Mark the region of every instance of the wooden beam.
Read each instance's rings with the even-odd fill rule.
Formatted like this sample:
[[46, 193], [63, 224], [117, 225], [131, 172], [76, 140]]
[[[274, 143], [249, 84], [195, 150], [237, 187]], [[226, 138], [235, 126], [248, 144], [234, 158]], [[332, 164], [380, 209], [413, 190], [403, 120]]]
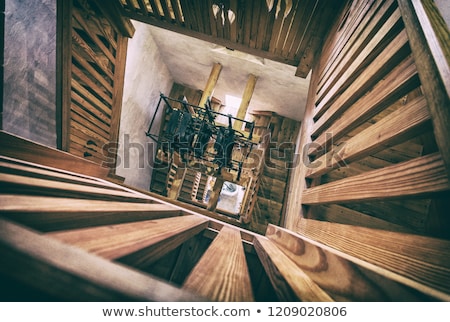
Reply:
[[155, 261], [187, 240], [207, 228], [209, 220], [193, 215], [144, 221], [134, 222], [103, 226], [48, 233], [47, 235], [66, 243], [79, 247], [89, 252], [110, 260], [122, 258], [124, 262], [132, 266], [139, 266], [150, 263]]
[[304, 190], [302, 197], [302, 203], [310, 205], [317, 204], [349, 202], [359, 202], [377, 199], [409, 197], [414, 196], [422, 196], [434, 192], [444, 191], [450, 189], [450, 184], [448, 180], [442, 158], [439, 153], [435, 153], [397, 164], [357, 175]]
[[[195, 28], [189, 29], [189, 24], [188, 17], [186, 14], [186, 9], [183, 5], [183, 11], [185, 15], [186, 27], [175, 24], [169, 23], [151, 16], [144, 16], [135, 12], [125, 11], [125, 15], [132, 19], [146, 23], [192, 37], [209, 42], [225, 47], [237, 50], [249, 54], [294, 66], [298, 66], [298, 60], [286, 58], [268, 51], [252, 48], [244, 44], [232, 41], [228, 39], [212, 36], [196, 31]], [[190, 3], [190, 1], [182, 0], [181, 3], [185, 2]]]
[[307, 237], [289, 230], [269, 224], [266, 233], [267, 238], [273, 243], [296, 265], [336, 301], [417, 301], [421, 298], [417, 296], [416, 291], [408, 288], [391, 279], [389, 274], [387, 275], [370, 269], [373, 268], [363, 261], [343, 253]]
[[223, 226], [218, 235], [213, 241], [210, 246], [187, 278], [183, 286], [183, 289], [189, 290], [213, 301], [253, 301], [254, 299], [249, 274], [239, 230], [227, 226]]
[[[124, 82], [127, 51], [128, 38], [118, 35], [117, 47], [114, 76], [113, 81], [113, 88], [111, 112], [110, 134], [109, 143], [117, 144], [118, 147], [119, 138], [120, 122], [122, 114], [122, 104], [124, 88]], [[117, 154], [108, 150], [107, 152], [109, 160], [110, 159], [114, 161], [107, 163], [110, 169], [110, 173], [116, 174], [117, 158]]]
[[[339, 57], [330, 57], [329, 63], [332, 67], [327, 74], [323, 76], [319, 85], [318, 89], [316, 105], [324, 98], [327, 93], [336, 89], [336, 84], [348, 84], [349, 78], [355, 71], [359, 70], [368, 57], [371, 57], [373, 52], [393, 30], [398, 27], [398, 23], [401, 19], [400, 11], [398, 9], [393, 12], [391, 11], [394, 1], [385, 1], [373, 17], [367, 16], [363, 18], [363, 22], [360, 23], [357, 31], [350, 40], [352, 42], [346, 44], [346, 51], [340, 52]], [[340, 39], [344, 38], [345, 34], [338, 38]], [[366, 4], [365, 7], [370, 7], [370, 4]]]
[[202, 94], [202, 96], [198, 105], [203, 108], [208, 99], [212, 99], [213, 93], [219, 77], [220, 73], [222, 69], [222, 65], [219, 63], [215, 63], [212, 68], [207, 82], [204, 90]]
[[108, 175], [108, 170], [90, 161], [75, 156], [68, 153], [33, 142], [8, 133], [0, 130], [0, 155], [22, 160], [69, 171], [73, 171], [75, 168], [78, 173], [96, 177], [106, 179]]
[[[250, 74], [248, 78], [246, 86], [243, 94], [241, 103], [237, 113], [236, 117], [240, 119], [244, 119], [254, 91], [256, 84], [257, 78], [254, 74]], [[242, 121], [235, 120], [233, 125], [233, 129], [237, 131], [242, 131], [242, 127], [243, 123]]]
[[10, 194], [2, 194], [0, 197], [0, 214], [24, 225], [40, 231], [51, 231], [83, 228], [104, 225], [110, 225], [136, 221], [140, 221], [179, 216], [181, 215], [181, 210], [170, 205], [153, 203], [135, 203], [80, 199], [38, 196], [29, 196]]
[[[314, 119], [319, 120], [320, 124], [315, 125], [314, 131], [314, 135], [318, 135], [319, 131], [323, 130], [323, 128], [336, 118], [336, 114], [332, 114], [333, 118], [325, 114], [332, 104], [339, 107], [341, 113], [353, 104], [370, 89], [369, 88], [374, 86], [394, 68], [402, 61], [407, 58], [409, 49], [407, 45], [408, 41], [405, 31], [399, 33], [369, 65], [365, 70], [366, 72], [360, 74], [349, 83], [347, 87], [341, 87], [344, 81], [336, 83], [333, 87], [334, 90], [329, 92], [324, 98], [316, 107]], [[331, 100], [332, 96], [336, 95], [335, 101]]]
[[308, 169], [307, 178], [313, 178], [321, 176], [339, 167], [358, 160], [373, 154], [393, 145], [400, 143], [421, 133], [430, 117], [426, 102], [423, 97], [419, 97], [393, 112], [378, 122], [346, 141], [343, 146], [335, 148], [314, 161], [311, 168]]
[[305, 302], [310, 301], [316, 302], [325, 301], [330, 302], [334, 300], [315, 283], [291, 260], [273, 243], [268, 238], [261, 236], [257, 236], [254, 241], [254, 246], [258, 256], [271, 282], [279, 300], [283, 302], [292, 301], [301, 301]]
[[450, 179], [450, 144], [449, 140], [450, 134], [450, 57], [450, 49], [448, 44], [450, 37], [449, 30], [447, 25], [440, 14], [433, 1], [429, 0], [397, 0], [401, 11], [413, 56], [414, 56], [424, 93], [428, 103], [434, 128], [435, 138], [443, 159], [448, 178]]
[[132, 192], [116, 190], [109, 187], [104, 187], [86, 186], [82, 183], [69, 183], [47, 179], [25, 177], [20, 175], [0, 173], [0, 186], [12, 193], [15, 191], [25, 191], [31, 194], [47, 195], [54, 196], [79, 198], [88, 197], [93, 199], [135, 202], [145, 202], [152, 203], [151, 197], [147, 197], [142, 194], [137, 194]]
[[[420, 86], [416, 68], [412, 57], [409, 57], [397, 66], [366, 95], [362, 97], [346, 110], [341, 109], [346, 99], [347, 95], [345, 94], [338, 98], [314, 125], [311, 133], [317, 137], [314, 141], [314, 148], [309, 151], [309, 155], [315, 155], [329, 146], [331, 139], [337, 141], [350, 131], [354, 129], [380, 112], [414, 89]], [[334, 135], [326, 135], [331, 132]]]
[[135, 29], [130, 19], [123, 15], [123, 10], [121, 6], [119, 1], [112, 1], [106, 5], [103, 1], [99, 0], [94, 0], [94, 1], [102, 12], [104, 16], [108, 19], [112, 26], [114, 26], [124, 37], [132, 38], [135, 32]]
[[2, 265], [0, 265], [0, 272], [13, 280], [17, 280], [23, 283], [59, 299], [69, 301], [204, 301], [204, 299], [189, 292], [175, 287], [142, 273], [119, 264], [114, 263], [89, 253], [76, 247], [64, 244], [52, 238], [40, 235], [30, 230], [4, 220], [0, 218], [0, 252], [2, 256]]
[[392, 232], [367, 228], [306, 219], [300, 219], [296, 232], [303, 238], [308, 238], [340, 252], [357, 263], [364, 264], [364, 266], [392, 280], [414, 289], [427, 296], [440, 300], [450, 301], [450, 261], [448, 255], [450, 251], [450, 241], [446, 240], [410, 234]]
[[70, 141], [70, 124], [71, 80], [72, 52], [72, 39], [71, 35], [72, 29], [72, 1], [58, 0], [57, 3], [57, 31], [56, 35], [57, 39], [57, 51], [56, 74], [56, 101], [57, 143], [57, 148], [65, 151], [69, 151]]

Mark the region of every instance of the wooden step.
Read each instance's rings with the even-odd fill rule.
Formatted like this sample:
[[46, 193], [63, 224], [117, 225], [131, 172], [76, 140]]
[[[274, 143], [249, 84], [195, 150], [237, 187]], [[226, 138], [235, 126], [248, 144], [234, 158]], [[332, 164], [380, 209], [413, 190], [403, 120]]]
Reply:
[[262, 236], [257, 236], [254, 241], [254, 246], [257, 253], [271, 282], [279, 300], [283, 302], [292, 301], [311, 301], [315, 302], [322, 301], [330, 302], [334, 300], [322, 289], [298, 266], [287, 256], [271, 241], [267, 238]]
[[[415, 301], [432, 299], [450, 301], [450, 263], [448, 256], [450, 249], [450, 241], [417, 235], [325, 222], [302, 218], [299, 222], [296, 234], [277, 227], [268, 227], [267, 236], [283, 247], [283, 251], [289, 250], [301, 265], [312, 265], [301, 261], [308, 259], [291, 246], [293, 241], [288, 241], [293, 238], [306, 252], [308, 249], [317, 254], [324, 252], [323, 262], [324, 272], [329, 271], [332, 275], [322, 281], [328, 283], [339, 282], [347, 296], [360, 299], [371, 298], [375, 300], [406, 301]], [[329, 253], [339, 257], [339, 261], [326, 259]], [[311, 267], [311, 273], [318, 272], [317, 268]], [[343, 284], [341, 280], [347, 280], [348, 284]], [[338, 286], [330, 284], [330, 288]], [[363, 274], [358, 274], [356, 269]]]
[[183, 216], [113, 225], [49, 233], [46, 235], [68, 244], [76, 246], [107, 259], [117, 259], [131, 266], [138, 267], [144, 267], [154, 262], [193, 236], [207, 228], [208, 220], [194, 215]]
[[254, 300], [249, 274], [244, 251], [239, 231], [227, 226], [223, 226], [218, 235], [213, 241], [202, 257], [187, 278], [183, 286], [183, 289], [189, 290], [213, 301], [228, 301], [233, 302]]
[[74, 246], [65, 244], [55, 239], [42, 235], [13, 223], [0, 219], [0, 252], [2, 256], [2, 265], [0, 265], [0, 273], [9, 278], [30, 286], [60, 300], [73, 301], [204, 301], [204, 298], [173, 286], [148, 275], [127, 267], [96, 256]]
[[177, 208], [171, 205], [152, 203], [136, 203], [67, 198], [38, 196], [30, 196], [6, 194], [0, 194], [0, 214], [20, 223], [41, 231], [50, 231], [116, 224], [128, 222], [154, 219], [177, 216], [181, 216], [181, 211]]

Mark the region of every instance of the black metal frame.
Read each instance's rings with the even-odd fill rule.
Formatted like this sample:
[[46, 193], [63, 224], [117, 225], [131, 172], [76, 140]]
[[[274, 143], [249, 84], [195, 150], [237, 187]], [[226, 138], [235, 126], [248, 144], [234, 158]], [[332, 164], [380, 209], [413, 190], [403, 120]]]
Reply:
[[[207, 142], [199, 142], [203, 135], [209, 140], [215, 134], [217, 139], [218, 132], [232, 131], [232, 148], [236, 145], [243, 145], [249, 147], [249, 154], [254, 144], [252, 140], [254, 123], [212, 110], [210, 106], [210, 101], [208, 100], [204, 107], [190, 104], [187, 101], [174, 99], [166, 96], [160, 92], [160, 98], [148, 129], [146, 135], [156, 142], [157, 142], [160, 149], [166, 143], [170, 152], [183, 150], [189, 153], [193, 153], [196, 159], [205, 161], [205, 151], [203, 150]], [[189, 131], [197, 129], [197, 133], [193, 133], [192, 142], [177, 141], [176, 138], [187, 133], [168, 133], [161, 135], [152, 134], [151, 131], [157, 114], [163, 101], [167, 108], [166, 114], [175, 112], [177, 113], [174, 117], [188, 113], [191, 120]], [[225, 157], [226, 162], [213, 162], [218, 164], [220, 170], [223, 167], [238, 171], [238, 178], [240, 178], [242, 168], [243, 160], [226, 159]], [[232, 120], [244, 122], [251, 129], [248, 138], [240, 131], [232, 129]], [[227, 117], [229, 121], [228, 127], [220, 126], [216, 125], [214, 120], [219, 115]], [[171, 102], [176, 102], [180, 103], [184, 111], [173, 107]], [[191, 115], [189, 108], [193, 109], [195, 113]], [[212, 155], [208, 153], [208, 157], [217, 157], [217, 155]], [[248, 153], [244, 158], [248, 158]]]

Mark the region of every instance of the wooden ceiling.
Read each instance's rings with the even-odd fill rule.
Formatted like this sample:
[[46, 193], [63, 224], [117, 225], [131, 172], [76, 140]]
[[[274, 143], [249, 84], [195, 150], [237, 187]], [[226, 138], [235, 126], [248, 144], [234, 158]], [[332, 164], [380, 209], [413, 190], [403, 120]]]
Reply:
[[232, 49], [291, 65], [297, 66], [297, 76], [306, 77], [310, 71], [317, 53], [328, 30], [339, 13], [345, 1], [311, 0], [204, 0], [200, 1], [182, 0], [115, 0], [119, 1], [122, 14], [126, 17], [207, 41]]

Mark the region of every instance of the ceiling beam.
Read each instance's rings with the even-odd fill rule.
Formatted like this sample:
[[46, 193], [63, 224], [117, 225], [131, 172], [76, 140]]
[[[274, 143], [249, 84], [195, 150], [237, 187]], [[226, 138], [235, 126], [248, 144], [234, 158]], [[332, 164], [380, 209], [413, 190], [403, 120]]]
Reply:
[[267, 51], [248, 47], [248, 46], [223, 38], [219, 38], [199, 32], [191, 30], [183, 26], [162, 20], [156, 18], [152, 16], [145, 16], [136, 12], [131, 12], [127, 10], [124, 10], [124, 15], [131, 19], [145, 23], [168, 30], [205, 41], [219, 45], [234, 50], [236, 50], [266, 59], [297, 67], [299, 62], [298, 59], [291, 59], [283, 57]]

